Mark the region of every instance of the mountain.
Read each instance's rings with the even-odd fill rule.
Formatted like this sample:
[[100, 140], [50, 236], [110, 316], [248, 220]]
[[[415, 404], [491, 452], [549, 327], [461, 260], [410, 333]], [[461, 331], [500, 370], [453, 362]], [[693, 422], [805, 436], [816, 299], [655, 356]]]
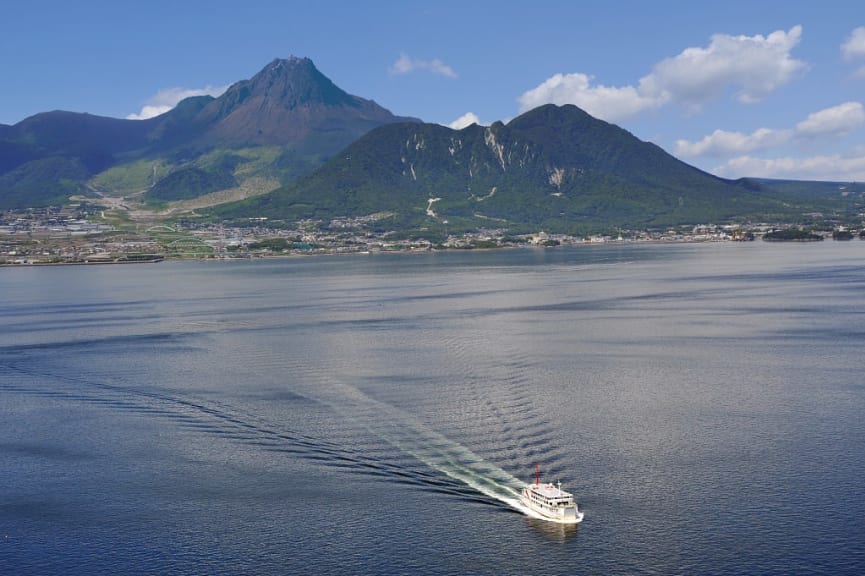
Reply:
[[296, 182], [265, 195], [214, 209], [220, 217], [327, 218], [387, 213], [407, 227], [447, 224], [451, 229], [506, 226], [513, 229], [573, 232], [616, 226], [635, 228], [725, 220], [744, 215], [787, 210], [779, 193], [756, 182], [724, 180], [679, 161], [655, 145], [641, 141], [623, 129], [593, 117], [575, 106], [546, 105], [525, 113], [505, 125], [499, 122], [487, 127], [473, 125], [458, 131], [434, 124], [390, 124], [371, 131], [314, 172]]
[[347, 94], [321, 73], [308, 58], [292, 58], [287, 60], [275, 60], [251, 79], [234, 84], [220, 97], [204, 107], [195, 120], [208, 128], [202, 137], [208, 142], [226, 142], [233, 146], [284, 145], [287, 141], [302, 149], [311, 141], [317, 143], [313, 148], [332, 154], [355, 140], [361, 135], [378, 126], [407, 118], [396, 118], [388, 111], [372, 101]]
[[220, 97], [190, 97], [163, 115], [146, 120], [126, 120], [62, 111], [39, 113], [12, 126], [0, 125], [0, 209], [65, 203], [72, 195], [122, 197], [124, 201], [105, 204], [159, 209], [181, 199], [188, 210], [239, 200], [211, 210], [214, 217], [241, 218], [260, 216], [283, 219], [388, 216], [388, 227], [437, 227], [453, 231], [480, 227], [577, 232], [614, 227], [641, 228], [752, 217], [771, 221], [805, 213], [854, 212], [864, 201], [861, 187], [785, 181], [723, 180], [681, 162], [653, 144], [641, 141], [619, 127], [597, 119], [573, 106], [542, 106], [508, 122], [457, 130], [396, 116], [374, 102], [346, 93], [320, 72], [308, 58], [276, 59], [251, 78], [233, 84]]
[[[411, 118], [397, 117], [374, 102], [344, 92], [319, 71], [308, 58], [275, 59], [251, 79], [237, 82], [218, 98], [204, 96], [189, 98], [164, 115], [146, 120], [126, 120], [62, 111], [38, 114], [12, 126], [0, 126], [0, 207], [34, 206], [61, 201], [70, 194], [92, 194], [94, 190], [113, 196], [157, 189], [156, 199], [166, 201], [212, 192], [256, 178], [275, 188], [308, 172], [373, 128], [389, 123], [418, 121]], [[198, 184], [193, 191], [186, 186], [190, 181]]]
[[762, 178], [755, 178], [754, 181], [792, 197], [834, 201], [840, 198], [861, 198], [865, 193], [865, 183], [859, 182], [806, 181]]

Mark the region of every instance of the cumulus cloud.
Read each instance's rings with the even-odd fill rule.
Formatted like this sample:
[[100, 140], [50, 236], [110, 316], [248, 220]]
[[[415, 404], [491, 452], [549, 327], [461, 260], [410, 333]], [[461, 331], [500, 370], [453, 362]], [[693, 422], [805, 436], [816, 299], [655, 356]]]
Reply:
[[395, 75], [401, 75], [411, 73], [417, 71], [427, 71], [439, 75], [451, 78], [456, 78], [457, 74], [450, 66], [438, 59], [428, 60], [416, 59], [410, 58], [407, 54], [403, 53], [397, 61], [390, 67], [390, 72]]
[[791, 57], [790, 52], [801, 40], [802, 26], [795, 26], [786, 32], [781, 30], [773, 32], [767, 36], [734, 36], [718, 34], [712, 36], [709, 46], [705, 48], [688, 48], [675, 57], [664, 60], [656, 65], [650, 75], [641, 80], [640, 89], [650, 94], [669, 94], [672, 99], [693, 106], [699, 106], [715, 98], [725, 90], [731, 87], [737, 90], [737, 99], [744, 103], [751, 103], [761, 100], [789, 81], [806, 68], [806, 64]]
[[545, 103], [576, 104], [595, 116], [614, 121], [673, 102], [695, 109], [733, 89], [741, 103], [751, 103], [761, 100], [805, 70], [807, 64], [791, 57], [791, 52], [801, 41], [802, 26], [795, 26], [788, 31], [778, 30], [766, 36], [761, 35], [749, 36], [713, 35], [708, 46], [687, 48], [676, 56], [657, 63], [649, 74], [640, 79], [636, 86], [630, 85], [615, 87], [593, 84], [592, 77], [581, 73], [557, 74], [522, 95], [519, 99], [521, 112]]
[[549, 103], [560, 105], [574, 104], [596, 117], [611, 121], [614, 121], [634, 115], [644, 110], [661, 106], [667, 99], [665, 95], [659, 96], [645, 95], [632, 86], [616, 87], [592, 84], [592, 77], [581, 73], [557, 74], [551, 77], [535, 88], [524, 93], [519, 99], [521, 112]]
[[224, 93], [228, 86], [214, 87], [208, 85], [203, 88], [193, 89], [177, 87], [164, 89], [159, 90], [155, 95], [148, 99], [139, 113], [130, 114], [125, 118], [135, 120], [142, 120], [154, 117], [162, 114], [171, 110], [181, 101], [186, 98], [194, 96], [208, 95], [216, 97]]
[[858, 27], [853, 30], [848, 38], [841, 46], [841, 51], [844, 58], [848, 60], [851, 60], [865, 57], [865, 27]]
[[705, 156], [713, 157], [744, 153], [759, 149], [763, 149], [782, 144], [788, 141], [792, 135], [792, 130], [774, 130], [766, 128], [760, 128], [750, 134], [746, 134], [739, 132], [718, 130], [696, 142], [680, 139], [675, 142], [675, 154], [682, 157]]
[[[847, 40], [841, 46], [841, 52], [844, 59], [850, 61], [865, 58], [865, 27], [857, 27], [851, 33]], [[853, 72], [852, 76], [856, 78], [865, 78], [865, 66], [861, 66]]]
[[865, 151], [860, 150], [859, 153], [848, 156], [836, 155], [822, 155], [810, 157], [756, 158], [747, 156], [735, 157], [713, 171], [718, 175], [733, 178], [746, 176], [755, 177], [834, 181], [865, 181]]
[[460, 130], [473, 124], [481, 124], [480, 120], [473, 112], [468, 112], [463, 115], [449, 124], [448, 123], [448, 127], [456, 130]]
[[807, 119], [797, 124], [796, 129], [797, 135], [809, 137], [838, 134], [845, 134], [861, 126], [865, 120], [865, 110], [860, 102], [848, 102], [837, 106], [829, 108], [810, 114]]
[[683, 157], [705, 156], [710, 157], [720, 157], [751, 152], [783, 145], [797, 139], [810, 139], [844, 135], [865, 123], [865, 109], [860, 102], [847, 102], [811, 114], [804, 120], [798, 123], [794, 129], [778, 129], [760, 128], [749, 134], [720, 130], [716, 130], [711, 134], [695, 142], [682, 139], [676, 141], [674, 149], [676, 155]]

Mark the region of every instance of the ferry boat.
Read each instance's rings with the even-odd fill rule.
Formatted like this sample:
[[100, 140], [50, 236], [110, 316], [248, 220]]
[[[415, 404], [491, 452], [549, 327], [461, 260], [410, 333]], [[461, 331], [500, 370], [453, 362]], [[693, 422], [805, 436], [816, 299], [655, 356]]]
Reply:
[[520, 503], [544, 519], [565, 524], [575, 524], [582, 521], [584, 514], [578, 510], [573, 494], [562, 490], [560, 481], [557, 486], [550, 483], [541, 484], [539, 476], [539, 466], [536, 464], [536, 475], [535, 482], [526, 485], [521, 494]]

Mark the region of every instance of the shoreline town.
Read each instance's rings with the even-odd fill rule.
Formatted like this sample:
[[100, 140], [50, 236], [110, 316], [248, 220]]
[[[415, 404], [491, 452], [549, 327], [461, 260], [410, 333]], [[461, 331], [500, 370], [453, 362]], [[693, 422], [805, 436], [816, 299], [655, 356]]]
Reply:
[[[528, 234], [510, 234], [503, 228], [482, 229], [464, 234], [422, 233], [373, 230], [362, 221], [336, 220], [329, 222], [301, 221], [286, 227], [270, 227], [263, 221], [244, 227], [186, 221], [148, 226], [127, 223], [122, 227], [104, 221], [94, 212], [81, 207], [72, 206], [21, 210], [0, 213], [0, 265], [40, 265], [130, 263], [151, 263], [171, 259], [242, 259], [278, 256], [509, 248], [521, 246], [545, 247], [646, 242], [663, 243], [743, 241], [764, 238], [773, 231], [795, 228], [792, 224], [773, 223], [682, 226], [653, 230], [619, 230], [613, 234], [580, 237], [540, 231]], [[826, 222], [820, 226], [814, 226], [805, 236], [789, 238], [802, 241], [827, 239], [846, 240], [865, 237], [865, 233]]]

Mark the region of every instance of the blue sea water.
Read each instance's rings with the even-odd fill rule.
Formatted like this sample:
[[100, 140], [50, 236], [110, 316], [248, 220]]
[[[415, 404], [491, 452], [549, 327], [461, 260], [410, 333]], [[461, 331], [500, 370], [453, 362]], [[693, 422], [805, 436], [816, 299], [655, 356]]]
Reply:
[[[865, 242], [798, 244], [629, 245], [566, 249], [352, 256], [233, 262], [168, 262], [146, 265], [0, 268], [0, 574], [791, 574], [859, 574], [865, 572], [865, 359]], [[587, 515], [578, 529], [528, 519], [506, 502], [514, 487], [533, 478], [535, 462], [546, 480], [561, 480]]]

